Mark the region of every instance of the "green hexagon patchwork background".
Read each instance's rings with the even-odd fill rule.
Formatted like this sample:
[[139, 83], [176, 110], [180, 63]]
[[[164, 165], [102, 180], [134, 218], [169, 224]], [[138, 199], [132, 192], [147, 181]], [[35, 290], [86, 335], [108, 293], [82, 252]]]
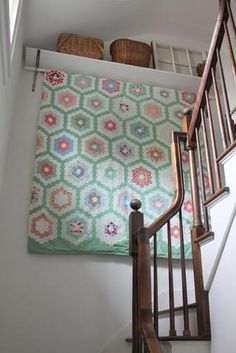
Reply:
[[[29, 238], [28, 243], [30, 252], [53, 253], [92, 253], [128, 255], [128, 216], [130, 212], [129, 202], [134, 198], [142, 199], [142, 210], [145, 215], [145, 224], [149, 224], [169, 206], [173, 198], [170, 147], [172, 130], [181, 130], [181, 111], [194, 103], [195, 95], [187, 92], [120, 81], [55, 71], [45, 74], [42, 92], [42, 99], [39, 117], [29, 222]], [[192, 256], [189, 233], [192, 209], [188, 176], [188, 154], [183, 151], [182, 155], [186, 185], [186, 196], [183, 209], [186, 257]], [[179, 228], [178, 219], [174, 219], [171, 224], [172, 245], [174, 257], [179, 258]], [[167, 253], [166, 233], [164, 229], [158, 233], [158, 256], [166, 257]]]

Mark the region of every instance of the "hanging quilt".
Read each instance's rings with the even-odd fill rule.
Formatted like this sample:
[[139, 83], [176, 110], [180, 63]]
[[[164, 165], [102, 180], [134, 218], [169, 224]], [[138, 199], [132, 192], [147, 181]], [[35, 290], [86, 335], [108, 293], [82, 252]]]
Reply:
[[[128, 255], [128, 217], [131, 210], [129, 204], [132, 199], [139, 198], [142, 202], [146, 226], [165, 211], [173, 200], [171, 159], [170, 152], [171, 134], [172, 130], [181, 130], [181, 113], [186, 106], [192, 106], [195, 100], [195, 95], [187, 92], [120, 81], [55, 71], [45, 73], [38, 126], [31, 202], [29, 216], [29, 230], [28, 247], [30, 252], [39, 253], [92, 253]], [[188, 153], [182, 152], [184, 175], [187, 187], [183, 210], [183, 215], [185, 234], [185, 249], [186, 257], [191, 257], [191, 247], [189, 233], [192, 209], [187, 169], [188, 163]], [[175, 258], [179, 258], [179, 227], [178, 220], [173, 219], [171, 227], [173, 254]], [[163, 257], [167, 256], [167, 237], [165, 231], [161, 230], [158, 235], [158, 254]]]

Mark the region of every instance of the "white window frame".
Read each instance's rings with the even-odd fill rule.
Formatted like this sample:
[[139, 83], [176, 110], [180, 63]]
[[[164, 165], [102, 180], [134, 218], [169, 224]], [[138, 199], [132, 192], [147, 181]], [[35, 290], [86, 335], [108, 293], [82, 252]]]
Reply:
[[11, 67], [13, 58], [16, 39], [17, 34], [20, 20], [23, 0], [16, 0], [12, 7], [11, 14], [9, 8], [9, 0], [0, 0], [0, 77], [3, 84], [5, 85], [10, 77], [11, 71]]

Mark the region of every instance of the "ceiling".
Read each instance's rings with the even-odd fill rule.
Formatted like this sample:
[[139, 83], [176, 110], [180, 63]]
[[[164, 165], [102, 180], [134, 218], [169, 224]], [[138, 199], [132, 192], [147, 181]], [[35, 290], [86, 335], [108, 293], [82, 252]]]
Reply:
[[131, 37], [146, 33], [152, 33], [195, 41], [204, 43], [208, 43], [212, 34], [218, 9], [218, 1], [214, 0], [100, 0], [68, 0], [64, 1], [54, 0], [24, 0], [24, 41], [25, 45], [50, 49], [55, 49], [57, 37], [60, 32], [66, 32], [77, 33], [81, 35], [99, 37], [106, 41], [122, 37]]

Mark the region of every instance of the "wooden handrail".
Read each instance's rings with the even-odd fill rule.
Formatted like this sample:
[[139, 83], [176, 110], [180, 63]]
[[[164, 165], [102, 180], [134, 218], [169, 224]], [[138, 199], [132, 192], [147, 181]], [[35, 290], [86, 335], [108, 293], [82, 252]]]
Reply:
[[172, 139], [171, 149], [172, 165], [172, 169], [174, 189], [174, 199], [172, 203], [168, 209], [159, 217], [152, 223], [147, 227], [149, 233], [150, 238], [169, 220], [177, 213], [182, 205], [184, 198], [184, 187], [182, 170], [181, 155], [180, 144], [180, 140], [185, 142], [187, 138], [187, 134], [182, 132], [173, 132]]
[[216, 66], [217, 58], [216, 49], [221, 47], [224, 35], [224, 21], [227, 21], [228, 18], [227, 3], [228, 0], [220, 0], [220, 7], [219, 12], [214, 30], [212, 39], [209, 51], [204, 70], [196, 100], [193, 111], [192, 117], [189, 128], [188, 137], [188, 141], [193, 141], [196, 127], [199, 127], [201, 119], [200, 111], [205, 108], [206, 103], [205, 94], [206, 90], [208, 92], [212, 83], [211, 68]]
[[[198, 338], [210, 339], [210, 321], [208, 293], [204, 288], [200, 246], [198, 240], [213, 234], [209, 229], [208, 214], [205, 210], [203, 223], [201, 219], [201, 200], [199, 195], [198, 176], [199, 163], [200, 169], [201, 186], [203, 190], [203, 208], [211, 198], [215, 199], [222, 192], [221, 183], [221, 172], [219, 166], [219, 160], [229, 153], [236, 146], [235, 135], [233, 128], [232, 121], [220, 52], [224, 36], [226, 37], [233, 74], [236, 82], [236, 62], [233, 51], [227, 23], [229, 18], [231, 22], [236, 36], [235, 25], [230, 5], [230, 0], [220, 0], [220, 7], [203, 75], [192, 114], [189, 110], [184, 113], [186, 117], [183, 132], [173, 132], [171, 148], [174, 198], [170, 207], [149, 226], [144, 227], [143, 215], [139, 210], [142, 203], [138, 200], [134, 200], [131, 206], [134, 211], [130, 216], [130, 253], [133, 258], [133, 353], [143, 353], [143, 342], [145, 346], [144, 352], [153, 353], [163, 353], [159, 341], [158, 318], [155, 314], [158, 310], [158, 303], [157, 298], [159, 288], [157, 270], [153, 270], [154, 310], [154, 320], [152, 310], [151, 262], [150, 245], [150, 238], [155, 235], [154, 240], [154, 266], [157, 267], [156, 255], [157, 257], [157, 233], [163, 226], [167, 224], [168, 260], [169, 286], [169, 307], [168, 311], [170, 319], [169, 335], [172, 339], [181, 337], [176, 333], [174, 310], [183, 310], [184, 327], [182, 337], [186, 339], [193, 339], [189, 326], [189, 308], [187, 292], [185, 260], [185, 254], [181, 208], [184, 200], [184, 185], [180, 142], [184, 142], [189, 151], [189, 156], [192, 202], [193, 206], [193, 227], [191, 231], [192, 247], [192, 258], [194, 277], [196, 303], [191, 306], [196, 307], [198, 334]], [[179, 217], [181, 260], [181, 268], [183, 299], [183, 306], [175, 309], [174, 302], [174, 289], [172, 255], [171, 220], [179, 211]], [[219, 156], [215, 141], [215, 130], [217, 126], [214, 127], [209, 92], [212, 85], [213, 85], [216, 102], [219, 129], [222, 140], [223, 151]], [[199, 135], [199, 128], [202, 121], [203, 127], [203, 135], [206, 146], [206, 157], [212, 195], [206, 198], [205, 185], [202, 163], [202, 152]], [[223, 114], [216, 75], [216, 64], [219, 63], [224, 102], [227, 114]], [[195, 156], [198, 151], [198, 164]], [[208, 147], [208, 137], [211, 141]], [[212, 176], [214, 170], [216, 175]]]

